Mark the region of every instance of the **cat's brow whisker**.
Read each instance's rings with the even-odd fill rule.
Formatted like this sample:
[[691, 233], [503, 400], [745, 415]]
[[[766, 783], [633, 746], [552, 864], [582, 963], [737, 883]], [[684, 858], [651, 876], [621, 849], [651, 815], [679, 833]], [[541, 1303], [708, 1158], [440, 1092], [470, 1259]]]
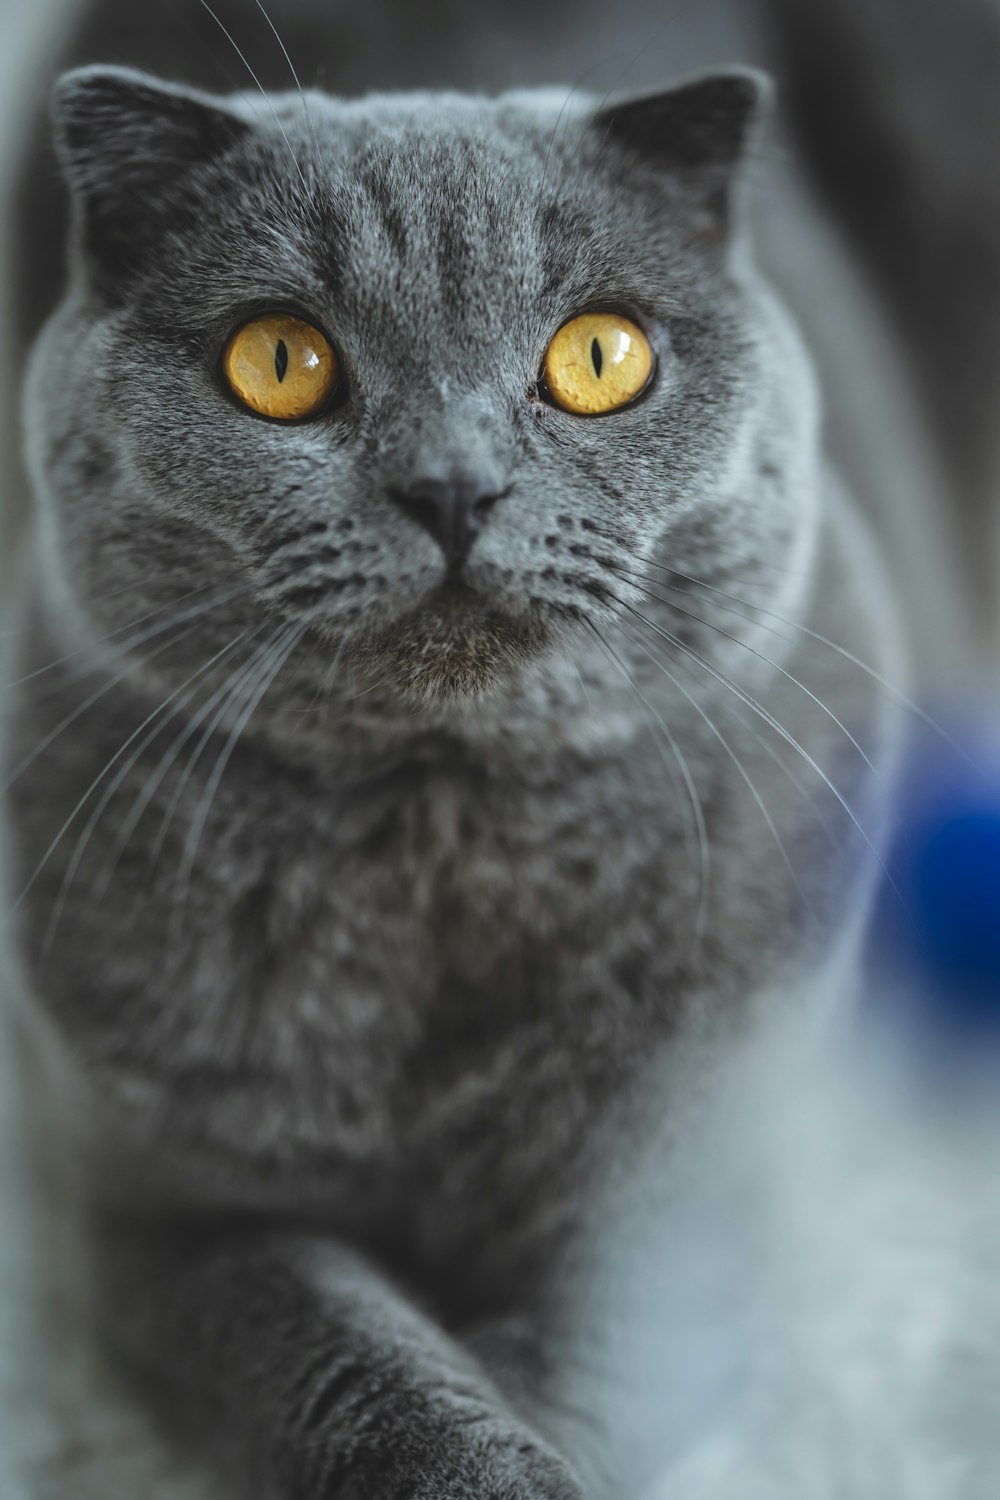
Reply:
[[705, 658], [629, 604], [611, 593], [611, 598], [674, 648], [697, 663], [729, 691], [733, 693], [799, 753], [835, 797], [869, 849], [890, 886], [902, 902], [902, 895], [885, 862], [845, 797], [818, 763], [791, 733], [751, 695], [711, 665]]
[[263, 664], [247, 687], [242, 706], [225, 742], [218, 755], [190, 824], [183, 848], [175, 895], [175, 915], [179, 921], [186, 910], [189, 887], [203, 833], [217, 792], [227, 766], [245, 729], [277, 675], [308, 628], [306, 622], [296, 621], [279, 630], [267, 645]]
[[[707, 920], [711, 871], [710, 848], [702, 803], [688, 763], [670, 728], [642, 692], [631, 673], [598, 627], [586, 614], [582, 619], [595, 635], [604, 650], [646, 710], [655, 727], [659, 728], [671, 750], [682, 778], [693, 816], [698, 844], [699, 865], [698, 888], [698, 902], [695, 926], [695, 952], [703, 939]], [[672, 775], [672, 769], [664, 756], [665, 761]]]
[[[853, 734], [831, 708], [797, 677], [768, 656], [739, 637], [655, 592], [647, 586], [641, 590], [651, 599], [664, 604], [673, 611], [713, 631], [752, 654], [804, 693], [834, 724], [844, 735], [859, 755], [876, 780], [881, 783], [882, 777], [869, 756]], [[619, 571], [621, 575], [634, 583], [642, 576]], [[670, 589], [676, 586], [664, 584], [660, 586]], [[772, 628], [765, 625], [764, 629]]]
[[[119, 672], [111, 676], [81, 702], [34, 746], [31, 751], [16, 764], [0, 787], [0, 794], [6, 793], [17, 780], [45, 751], [49, 746], [103, 697], [137, 670], [137, 664], [131, 661]], [[247, 586], [241, 586], [209, 601], [187, 610], [126, 643], [126, 649], [130, 650], [192, 619], [197, 620], [214, 608], [248, 592]], [[184, 631], [145, 656], [145, 661], [151, 661], [173, 648], [176, 642], [191, 632]]]
[[[613, 85], [608, 87], [594, 113], [599, 113], [623, 78], [634, 66], [636, 62], [662, 34], [665, 29], [686, 7], [690, 0], [678, 0], [664, 24], [659, 27], [631, 54], [622, 51], [612, 55], [610, 61], [621, 63]], [[548, 144], [544, 161], [542, 181], [538, 196], [540, 202], [544, 191], [551, 152], [556, 142], [560, 126], [571, 102], [586, 80], [605, 66], [609, 59], [602, 58], [581, 73], [570, 89], [561, 107]], [[607, 130], [602, 145], [607, 138]]]
[[694, 585], [753, 611], [775, 619], [795, 631], [824, 646], [860, 670], [879, 686], [894, 703], [913, 715], [945, 743], [980, 777], [985, 779], [985, 772], [955, 739], [930, 715], [868, 663], [828, 637], [771, 609], [744, 599], [679, 570], [656, 563], [652, 563], [657, 569], [670, 573]]
[[748, 788], [767, 826], [798, 893], [807, 907], [812, 907], [778, 831], [772, 815], [761, 793], [738, 755], [707, 712], [662, 661], [619, 621], [618, 626], [629, 640], [650, 659], [653, 663], [683, 695], [700, 716], [732, 762]]
[[[42, 946], [43, 959], [50, 952], [72, 884], [85, 852], [103, 814], [116, 793], [148, 747], [162, 732], [165, 726], [193, 697], [192, 685], [243, 640], [248, 632], [244, 631], [205, 662], [172, 692], [143, 722], [135, 733], [139, 735], [149, 725], [154, 726], [140, 741], [133, 753], [126, 759], [104, 791], [79, 838], [66, 868]], [[126, 749], [136, 736], [131, 736], [122, 749]], [[115, 756], [105, 769], [104, 776], [114, 763]]]
[[[673, 12], [661, 26], [657, 27], [654, 31], [627, 59], [618, 70], [613, 83], [607, 87], [594, 113], [600, 114], [617, 88], [621, 86], [624, 79], [643, 55], [659, 38], [667, 27], [685, 7], [685, 0], [678, 0]], [[609, 124], [602, 139], [601, 146], [605, 145], [612, 126]], [[616, 60], [622, 59], [626, 54], [620, 52]]]
[[[677, 0], [661, 25], [656, 28], [627, 59], [618, 70], [614, 83], [607, 88], [595, 111], [595, 116], [603, 111], [615, 90], [622, 86], [623, 80], [631, 71], [640, 58], [663, 36], [664, 32], [690, 9], [693, 0]], [[614, 122], [609, 122], [601, 141], [601, 147], [605, 146]], [[625, 53], [618, 53], [613, 60], [621, 60]]]
[[[207, 53], [211, 61], [225, 79], [234, 93], [244, 92], [244, 86], [238, 81], [231, 68], [222, 59], [214, 48], [210, 46], [187, 13], [189, 0], [171, 0], [171, 6], [174, 13], [174, 18], [201, 51]], [[261, 121], [265, 118], [260, 112], [255, 101], [247, 100], [257, 121]]]
[[271, 99], [244, 53], [220, 18], [206, 0], [198, 0], [231, 44], [266, 103], [281, 135], [290, 157], [302, 184], [304, 191], [308, 194], [309, 190], [304, 173]]
[[273, 20], [261, 0], [253, 0], [274, 36], [287, 64], [299, 95], [307, 125], [317, 159], [320, 154], [318, 139], [300, 78], [285, 44]]
[[637, 48], [626, 56], [624, 51], [614, 54], [611, 59], [612, 62], [621, 62], [613, 82], [606, 90], [595, 113], [599, 113], [607, 103], [611, 96], [623, 83], [636, 64], [659, 40], [666, 30], [689, 12], [695, 0], [675, 0], [660, 25], [647, 35]]
[[550, 156], [557, 139], [559, 130], [566, 112], [575, 96], [585, 81], [589, 78], [603, 66], [603, 58], [583, 71], [576, 80], [568, 92], [558, 113], [553, 130], [548, 142], [544, 159], [542, 179], [537, 197], [538, 203], [542, 202], [547, 179]]

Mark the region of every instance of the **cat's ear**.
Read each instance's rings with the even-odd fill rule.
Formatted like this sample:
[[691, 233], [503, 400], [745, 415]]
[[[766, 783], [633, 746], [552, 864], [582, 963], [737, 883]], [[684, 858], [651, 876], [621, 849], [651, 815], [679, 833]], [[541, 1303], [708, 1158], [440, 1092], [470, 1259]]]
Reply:
[[121, 276], [138, 267], [172, 215], [178, 215], [189, 201], [192, 170], [228, 152], [246, 133], [249, 127], [221, 101], [126, 68], [90, 66], [67, 73], [56, 83], [52, 112], [56, 153], [76, 206], [81, 247], [97, 267]]
[[603, 107], [593, 119], [604, 143], [613, 143], [643, 168], [667, 174], [682, 187], [709, 224], [725, 230], [731, 218], [733, 187], [755, 132], [774, 92], [769, 76], [755, 69], [733, 67], [706, 73], [670, 89], [622, 98]]

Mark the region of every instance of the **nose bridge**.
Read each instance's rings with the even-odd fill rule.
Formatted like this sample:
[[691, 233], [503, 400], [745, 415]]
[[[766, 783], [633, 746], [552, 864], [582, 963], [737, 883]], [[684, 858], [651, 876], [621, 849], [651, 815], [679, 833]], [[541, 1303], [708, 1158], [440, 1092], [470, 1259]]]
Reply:
[[404, 488], [417, 483], [473, 486], [484, 492], [499, 492], [506, 484], [513, 438], [500, 413], [492, 409], [486, 393], [450, 393], [446, 387], [409, 399], [389, 426], [380, 449], [384, 481], [389, 487]]
[[483, 393], [449, 393], [447, 382], [441, 382], [436, 392], [422, 392], [417, 402], [409, 401], [386, 432], [382, 469], [383, 492], [396, 509], [434, 538], [444, 555], [447, 578], [457, 579], [479, 534], [507, 487], [513, 434]]

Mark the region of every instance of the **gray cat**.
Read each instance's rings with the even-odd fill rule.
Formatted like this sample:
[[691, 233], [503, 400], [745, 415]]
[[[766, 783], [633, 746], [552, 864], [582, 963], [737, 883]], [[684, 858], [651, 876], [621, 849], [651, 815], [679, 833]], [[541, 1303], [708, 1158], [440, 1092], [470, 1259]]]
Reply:
[[568, 1351], [559, 1286], [586, 1246], [594, 1203], [644, 1119], [664, 1052], [693, 1029], [714, 1048], [749, 1023], [759, 991], [796, 988], [854, 928], [875, 872], [896, 718], [870, 672], [899, 671], [896, 613], [873, 540], [823, 449], [811, 366], [789, 314], [753, 262], [741, 179], [768, 86], [757, 73], [733, 69], [625, 100], [574, 94], [211, 97], [122, 69], [89, 68], [62, 78], [54, 107], [58, 154], [74, 199], [71, 285], [32, 355], [26, 409], [37, 523], [22, 592], [26, 632], [8, 733], [11, 889], [22, 968], [67, 1078], [107, 1338], [179, 1439], [209, 1451], [236, 1495], [573, 1497], [619, 1483], [602, 1465], [601, 1410], [582, 1413], [573, 1451], [557, 1444], [556, 1392]]

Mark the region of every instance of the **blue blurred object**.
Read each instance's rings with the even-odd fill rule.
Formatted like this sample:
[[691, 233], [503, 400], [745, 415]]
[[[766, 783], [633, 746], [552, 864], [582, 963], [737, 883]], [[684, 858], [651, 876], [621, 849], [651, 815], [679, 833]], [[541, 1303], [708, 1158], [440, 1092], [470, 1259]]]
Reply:
[[942, 821], [920, 830], [923, 837], [917, 845], [909, 882], [915, 907], [917, 950], [933, 983], [961, 995], [970, 1009], [969, 1021], [1000, 1019], [1000, 795], [995, 802], [957, 807]]
[[896, 890], [886, 889], [880, 903], [875, 934], [879, 968], [891, 981], [895, 1012], [902, 1003], [912, 1020], [951, 1049], [1000, 1045], [1000, 765], [987, 763], [980, 774], [952, 761], [946, 769], [937, 758], [924, 764], [919, 777], [903, 800], [902, 825], [888, 860]]

